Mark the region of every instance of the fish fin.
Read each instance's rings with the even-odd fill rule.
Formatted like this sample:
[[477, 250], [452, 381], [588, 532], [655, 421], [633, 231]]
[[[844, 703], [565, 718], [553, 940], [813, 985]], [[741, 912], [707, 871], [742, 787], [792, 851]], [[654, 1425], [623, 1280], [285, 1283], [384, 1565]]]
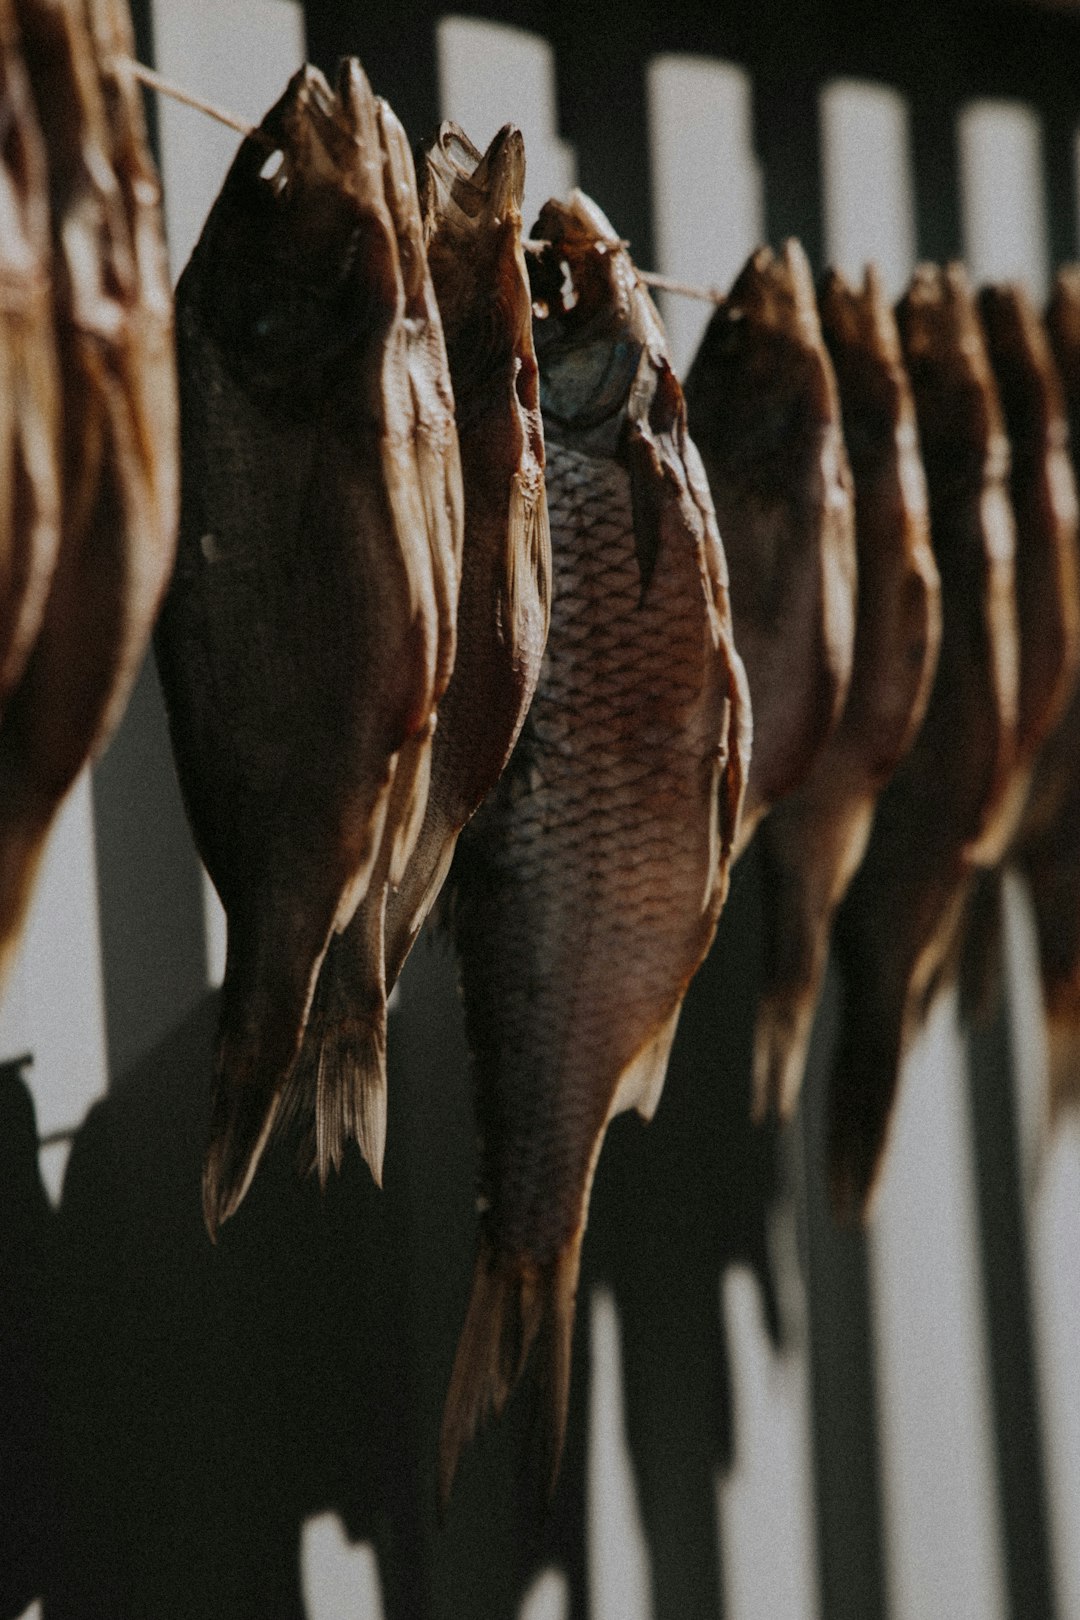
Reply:
[[331, 1167], [340, 1172], [346, 1141], [355, 1139], [377, 1185], [382, 1185], [387, 1113], [386, 1045], [387, 1013], [383, 939], [388, 889], [383, 881], [375, 894], [368, 895], [347, 932], [333, 942], [321, 972], [307, 1045], [308, 1061], [314, 1053], [314, 1166], [324, 1187]]
[[658, 433], [670, 433], [675, 418], [683, 411], [681, 391], [668, 362], [664, 361], [658, 366], [656, 395], [649, 413], [648, 423], [631, 422], [626, 435], [624, 454], [629, 475], [635, 546], [640, 576], [642, 601], [648, 591], [672, 516], [679, 527], [685, 529], [685, 518], [681, 511], [683, 491], [654, 437]]
[[988, 1025], [1003, 994], [1002, 871], [1000, 867], [977, 873], [970, 894], [959, 940], [959, 988], [961, 1015], [966, 1023], [978, 1025]]
[[316, 982], [332, 933], [332, 906], [328, 904], [322, 921], [297, 917], [252, 895], [246, 916], [230, 913], [227, 953], [216, 1045], [216, 1083], [209, 1142], [204, 1163], [202, 1186], [204, 1218], [212, 1239], [221, 1223], [235, 1212], [246, 1193], [273, 1128], [282, 1095], [299, 1057]]
[[1050, 1126], [1055, 1127], [1062, 1123], [1071, 1109], [1080, 1112], [1080, 1033], [1075, 1016], [1067, 1018], [1050, 1017], [1047, 1028], [1048, 1048], [1049, 1091], [1048, 1097]]
[[802, 1084], [819, 983], [816, 977], [812, 985], [779, 985], [760, 995], [755, 1030], [751, 1118], [754, 1124], [762, 1124], [773, 1112], [782, 1121], [788, 1120], [794, 1112]]
[[622, 1073], [609, 1114], [609, 1119], [621, 1112], [633, 1109], [647, 1122], [653, 1118], [662, 1092], [682, 1002], [681, 996], [678, 1003], [665, 1022]]
[[909, 999], [897, 992], [888, 1008], [879, 996], [866, 995], [867, 985], [846, 978], [844, 1014], [838, 1048], [829, 1082], [827, 1134], [828, 1181], [833, 1212], [838, 1222], [851, 1224], [868, 1218], [875, 1188], [884, 1158], [910, 1022]]
[[541, 1399], [543, 1473], [549, 1499], [553, 1493], [564, 1445], [570, 1378], [571, 1351], [582, 1234], [579, 1230], [552, 1261], [542, 1265], [525, 1255], [510, 1255], [497, 1250], [486, 1235], [481, 1235], [464, 1326], [459, 1340], [445, 1406], [440, 1435], [438, 1481], [440, 1514], [445, 1514], [461, 1455], [490, 1417], [500, 1418], [535, 1346]]
[[389, 840], [385, 850], [380, 851], [380, 864], [385, 866], [388, 881], [395, 889], [401, 882], [421, 829], [426, 808], [430, 781], [432, 740], [437, 719], [433, 713], [417, 733], [408, 739], [398, 752], [383, 841]]

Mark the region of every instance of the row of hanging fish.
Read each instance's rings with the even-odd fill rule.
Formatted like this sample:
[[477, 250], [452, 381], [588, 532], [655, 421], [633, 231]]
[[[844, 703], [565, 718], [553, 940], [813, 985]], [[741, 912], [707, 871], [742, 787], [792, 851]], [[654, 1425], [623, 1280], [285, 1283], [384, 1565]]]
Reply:
[[132, 52], [131, 27], [124, 0], [0, 0], [0, 85], [5, 117], [0, 163], [0, 869], [0, 983], [10, 969], [50, 827], [78, 773], [115, 730], [144, 654], [174, 556], [179, 492], [172, 310], [155, 173], [147, 151], [140, 90], [122, 66]]
[[864, 1210], [880, 1165], [903, 1053], [938, 990], [958, 977], [973, 1011], [993, 994], [1002, 861], [1019, 863], [1035, 898], [1057, 1097], [1080, 1076], [1080, 640], [1077, 509], [1063, 394], [1080, 417], [1080, 275], [1061, 278], [1045, 329], [1015, 289], [971, 293], [960, 269], [920, 269], [894, 315], [872, 270], [859, 290], [832, 273], [817, 291], [798, 245], [755, 254], [715, 312], [682, 390], [657, 313], [615, 229], [580, 192], [541, 211], [527, 257], [522, 240], [523, 140], [509, 125], [482, 155], [449, 124], [414, 159], [399, 123], [350, 60], [333, 86], [306, 67], [240, 149], [175, 295], [180, 447], [178, 478], [172, 328], [158, 211], [119, 0], [0, 0], [0, 58], [13, 125], [2, 171], [6, 476], [0, 486], [9, 561], [0, 600], [0, 944], [9, 955], [50, 819], [81, 764], [116, 724], [172, 562], [179, 483], [179, 547], [155, 642], [182, 791], [199, 850], [224, 903], [229, 931], [202, 1202], [211, 1235], [238, 1207], [275, 1132], [324, 1180], [354, 1138], [379, 1181], [386, 1130], [387, 996], [441, 892], [458, 950], [480, 1128], [480, 1247], [441, 1432], [439, 1488], [445, 1502], [461, 1453], [484, 1418], [503, 1409], [531, 1356], [543, 1395], [547, 1479], [555, 1478], [565, 1420], [575, 1293], [593, 1169], [613, 1114], [656, 1109], [684, 992], [711, 944], [734, 863], [753, 837], [764, 872], [765, 966], [753, 1071], [755, 1113], [793, 1111], [830, 947], [847, 989], [831, 1101], [830, 1172], [838, 1212]]

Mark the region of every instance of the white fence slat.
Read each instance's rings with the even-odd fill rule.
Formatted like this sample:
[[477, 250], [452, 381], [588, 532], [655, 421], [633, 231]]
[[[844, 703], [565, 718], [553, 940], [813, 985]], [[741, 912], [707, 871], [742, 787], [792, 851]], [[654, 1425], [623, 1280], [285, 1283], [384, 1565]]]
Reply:
[[526, 182], [523, 217], [526, 234], [544, 202], [551, 197], [564, 198], [575, 182], [575, 159], [572, 147], [559, 137], [554, 53], [549, 43], [539, 36], [514, 27], [466, 17], [450, 16], [440, 19], [436, 34], [441, 116], [458, 123], [473, 143], [482, 151], [501, 126], [511, 121], [522, 131], [526, 154]]
[[1006, 886], [1005, 935], [1017, 1117], [1023, 1163], [1023, 1188], [1030, 1262], [1029, 1274], [1050, 1535], [1057, 1600], [1061, 1616], [1080, 1615], [1080, 1373], [1080, 1119], [1071, 1116], [1050, 1137], [1048, 1116], [1047, 1055], [1033, 916], [1028, 896], [1019, 881], [1010, 877]]
[[811, 1459], [808, 1377], [805, 1352], [794, 1348], [777, 1355], [766, 1336], [757, 1281], [749, 1271], [739, 1266], [724, 1274], [722, 1296], [731, 1351], [736, 1464], [718, 1483], [718, 1511], [720, 1520], [726, 1613], [734, 1620], [812, 1620], [819, 1612]]
[[356, 1544], [349, 1541], [339, 1516], [332, 1511], [309, 1518], [303, 1525], [301, 1535], [301, 1560], [302, 1588], [308, 1620], [383, 1620], [384, 1610], [377, 1561], [373, 1548], [367, 1543]]
[[[105, 1092], [107, 1072], [104, 1008], [95, 870], [93, 811], [89, 772], [82, 773], [57, 817], [41, 866], [25, 930], [0, 1011], [0, 1056], [11, 1057], [29, 1049], [35, 1058], [25, 1076], [35, 1102], [39, 1133], [43, 1135], [77, 1127], [91, 1104]], [[57, 1199], [67, 1156], [66, 1146], [58, 1146], [42, 1152], [41, 1170], [51, 1195]]]
[[625, 1428], [618, 1313], [615, 1301], [608, 1288], [595, 1288], [589, 1301], [592, 1375], [588, 1441], [587, 1496], [588, 1583], [591, 1620], [651, 1620], [648, 1561]]
[[[671, 277], [726, 290], [747, 258], [764, 237], [763, 181], [753, 142], [751, 81], [744, 70], [732, 64], [690, 56], [662, 55], [647, 64], [647, 86], [654, 227], [658, 269]], [[707, 303], [661, 294], [660, 301], [677, 372], [682, 375], [692, 359], [711, 312]]]
[[1041, 121], [1033, 109], [1021, 102], [987, 99], [970, 102], [959, 114], [957, 130], [965, 259], [976, 282], [1020, 280], [1041, 304], [1048, 288], [1048, 234], [1046, 220]]
[[827, 262], [842, 271], [850, 280], [861, 281], [865, 264], [876, 263], [890, 298], [899, 298], [910, 276], [915, 256], [915, 221], [911, 174], [909, 110], [905, 99], [893, 89], [863, 80], [834, 80], [823, 89], [820, 100], [825, 242]]
[[566, 1620], [569, 1612], [569, 1598], [568, 1585], [564, 1574], [559, 1570], [552, 1568], [541, 1571], [527, 1590], [518, 1615], [518, 1620]]
[[941, 996], [905, 1061], [882, 1185], [870, 1231], [887, 1561], [891, 1620], [920, 1620], [929, 1615], [947, 1615], [954, 1620], [1005, 1620], [1002, 1550], [992, 1443], [992, 1416], [979, 1269], [975, 1197], [962, 1038], [957, 1026], [955, 994]]

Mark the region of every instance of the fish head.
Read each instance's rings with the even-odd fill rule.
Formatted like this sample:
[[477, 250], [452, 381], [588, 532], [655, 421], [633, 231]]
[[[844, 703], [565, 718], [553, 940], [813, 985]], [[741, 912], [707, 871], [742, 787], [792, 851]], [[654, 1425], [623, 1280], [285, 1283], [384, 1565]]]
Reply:
[[752, 255], [711, 318], [684, 384], [692, 433], [707, 462], [724, 464], [730, 456], [774, 466], [779, 477], [793, 455], [817, 444], [823, 431], [834, 431], [840, 416], [835, 379], [823, 342], [811, 272], [800, 244], [790, 240], [779, 255], [764, 246]]
[[861, 287], [853, 286], [837, 269], [828, 270], [818, 288], [818, 308], [824, 338], [838, 379], [843, 408], [845, 442], [854, 465], [864, 465], [867, 457], [884, 454], [899, 432], [913, 440], [917, 434], [913, 401], [904, 366], [896, 320], [876, 267], [868, 264]]
[[1037, 456], [1049, 446], [1064, 449], [1067, 441], [1064, 395], [1045, 332], [1031, 299], [1021, 284], [986, 285], [979, 292], [978, 309], [1014, 453]]
[[961, 263], [945, 265], [920, 264], [896, 310], [903, 352], [916, 404], [920, 437], [930, 487], [946, 499], [981, 487], [991, 467], [999, 478], [1007, 468], [1008, 448], [1000, 402], [970, 282]]
[[666, 345], [660, 319], [623, 243], [595, 202], [576, 190], [566, 203], [550, 200], [542, 209], [532, 235], [545, 245], [529, 261], [536, 348], [540, 366], [541, 398], [546, 422], [561, 431], [592, 440], [616, 436], [636, 388], [655, 386], [649, 359], [666, 361]]
[[516, 377], [520, 401], [526, 411], [538, 411], [537, 371], [533, 344], [530, 288], [521, 242], [525, 155], [522, 133], [512, 125], [503, 126], [482, 155], [456, 124], [446, 122], [422, 151], [418, 165], [418, 182], [426, 252], [445, 333], [459, 423], [466, 420], [488, 397], [489, 385], [510, 373]]
[[339, 373], [344, 375], [356, 350], [379, 342], [397, 315], [401, 296], [397, 242], [384, 195], [386, 157], [376, 101], [357, 63], [346, 63], [336, 93], [318, 70], [307, 65], [294, 75], [282, 97], [240, 147], [177, 294], [208, 330], [229, 372], [248, 393], [271, 397], [287, 412], [301, 412]]
[[1080, 439], [1080, 264], [1059, 268], [1046, 312], [1046, 327], [1052, 349], [1062, 380], [1074, 439]]

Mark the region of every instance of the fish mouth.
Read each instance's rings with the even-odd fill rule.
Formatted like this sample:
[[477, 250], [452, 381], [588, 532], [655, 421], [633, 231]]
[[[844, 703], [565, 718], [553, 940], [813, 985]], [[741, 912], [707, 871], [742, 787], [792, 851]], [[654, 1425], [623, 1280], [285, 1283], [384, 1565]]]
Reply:
[[728, 307], [761, 328], [772, 329], [814, 350], [821, 344], [821, 332], [812, 273], [804, 250], [796, 239], [788, 239], [778, 255], [767, 247], [761, 247], [752, 255], [734, 282], [727, 299]]
[[518, 127], [508, 123], [497, 132], [483, 155], [456, 123], [444, 122], [422, 152], [421, 175], [421, 208], [427, 233], [448, 223], [464, 228], [476, 224], [496, 225], [508, 220], [520, 225], [526, 166], [524, 140]]
[[870, 263], [865, 269], [862, 287], [853, 286], [837, 269], [829, 269], [822, 278], [818, 293], [818, 306], [821, 325], [830, 346], [841, 345], [848, 349], [861, 348], [876, 354], [891, 365], [901, 363], [899, 338], [895, 321], [877, 267]]
[[579, 334], [595, 323], [614, 332], [628, 325], [639, 284], [625, 245], [598, 206], [576, 188], [565, 203], [553, 199], [545, 203], [530, 235], [543, 246], [527, 258], [534, 308], [538, 354], [569, 332]]

